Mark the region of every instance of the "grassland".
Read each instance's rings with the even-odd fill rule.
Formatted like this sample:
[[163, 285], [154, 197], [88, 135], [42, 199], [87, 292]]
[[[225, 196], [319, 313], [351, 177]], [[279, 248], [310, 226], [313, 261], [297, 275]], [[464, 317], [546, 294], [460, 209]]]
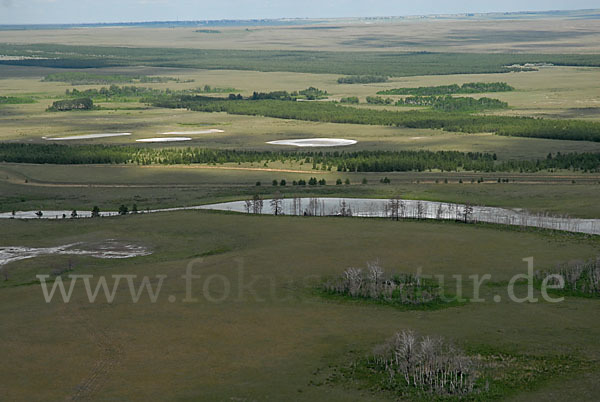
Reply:
[[[365, 401], [397, 400], [397, 395], [371, 387], [373, 381], [335, 380], [398, 330], [409, 329], [449, 339], [473, 355], [505, 356], [504, 364], [517, 363], [515, 386], [499, 384], [494, 395], [510, 400], [597, 400], [600, 363], [598, 299], [569, 296], [561, 303], [512, 303], [507, 300], [504, 286], [512, 275], [527, 272], [523, 258], [534, 256], [536, 269], [552, 269], [558, 263], [596, 258], [600, 251], [598, 237], [535, 230], [446, 222], [258, 216], [188, 211], [107, 218], [0, 222], [0, 246], [46, 247], [110, 239], [145, 244], [154, 254], [127, 260], [101, 260], [83, 256], [50, 255], [9, 263], [0, 281], [0, 337], [3, 343], [0, 400], [98, 399], [103, 400], [332, 400]], [[2, 31], [0, 55], [16, 55], [33, 49], [39, 56], [60, 57], [55, 61], [24, 60], [27, 67], [0, 62], [0, 96], [30, 100], [35, 103], [0, 104], [0, 142], [47, 144], [45, 137], [131, 132], [132, 136], [68, 141], [62, 143], [144, 146], [160, 149], [163, 145], [135, 145], [135, 140], [170, 131], [224, 130], [195, 136], [184, 147], [294, 152], [297, 148], [269, 145], [267, 141], [322, 137], [358, 140], [350, 151], [458, 151], [496, 154], [499, 161], [544, 159], [550, 153], [600, 153], [600, 142], [507, 137], [487, 132], [465, 134], [438, 130], [317, 122], [161, 108], [139, 102], [139, 97], [93, 99], [99, 110], [49, 113], [45, 109], [74, 89], [72, 82], [43, 81], [49, 74], [85, 73], [87, 77], [137, 77], [127, 84], [160, 90], [184, 91], [206, 86], [234, 89], [247, 98], [255, 92], [299, 91], [312, 86], [328, 92], [330, 100], [358, 96], [358, 110], [398, 111], [397, 105], [367, 105], [364, 100], [380, 91], [481, 82], [507, 82], [515, 91], [463, 95], [496, 98], [510, 106], [484, 114], [600, 122], [599, 21], [590, 12], [565, 18], [513, 18], [503, 21], [476, 18], [373, 21], [372, 25], [340, 20], [317, 26], [225, 27], [194, 33], [195, 28], [126, 28]], [[535, 212], [586, 218], [600, 218], [600, 175], [566, 170], [534, 173], [416, 172], [361, 173], [312, 170], [312, 163], [280, 162], [173, 165], [52, 165], [0, 163], [0, 211], [53, 209], [113, 211], [135, 203], [140, 210], [246, 199], [258, 194], [268, 199], [278, 190], [287, 198], [316, 196], [418, 199], [526, 209]], [[465, 294], [472, 290], [467, 275], [491, 273], [491, 282], [480, 287], [485, 303], [468, 303], [449, 308], [412, 310], [324, 297], [317, 289], [324, 280], [378, 258], [388, 273], [405, 272], [445, 275], [450, 293], [456, 284], [452, 274], [464, 275]], [[115, 303], [89, 303], [82, 288], [76, 288], [72, 303], [45, 303], [34, 276], [72, 266], [72, 274], [109, 275], [167, 275], [157, 302], [132, 303], [127, 288], [121, 283]], [[186, 265], [195, 262], [197, 303], [184, 303]], [[338, 84], [343, 74], [390, 75], [389, 81], [365, 84]], [[507, 72], [506, 64], [549, 61], [570, 66], [536, 67], [537, 71]], [[292, 186], [293, 180], [326, 179], [327, 185]], [[219, 297], [226, 293], [222, 280], [230, 282], [231, 297], [212, 303], [204, 295]], [[76, 90], [99, 89], [109, 84], [87, 82]], [[238, 298], [240, 284], [250, 289]], [[285, 178], [287, 186], [272, 186]]]
[[[541, 304], [484, 303], [430, 312], [405, 312], [386, 307], [330, 302], [314, 296], [304, 286], [319, 277], [338, 274], [349, 265], [378, 257], [387, 269], [413, 270], [420, 265], [425, 273], [464, 274], [490, 272], [498, 282], [524, 270], [523, 257], [533, 255], [541, 268], [560, 260], [593, 256], [598, 250], [597, 243], [566, 237], [552, 237], [460, 225], [358, 220], [250, 217], [193, 212], [176, 214], [65, 222], [6, 222], [1, 243], [43, 246], [105, 238], [134, 239], [154, 249], [154, 255], [120, 263], [75, 259], [75, 273], [111, 274], [168, 275], [158, 302], [127, 303], [127, 293], [110, 306], [104, 303], [88, 304], [80, 288], [73, 303], [43, 303], [39, 286], [6, 287], [0, 292], [6, 347], [4, 379], [11, 386], [3, 388], [3, 398], [14, 399], [23, 394], [54, 399], [69, 397], [90, 375], [97, 374], [102, 384], [102, 398], [172, 398], [227, 399], [232, 397], [262, 399], [270, 395], [297, 400], [345, 399], [350, 400], [389, 399], [389, 395], [373, 395], [350, 386], [309, 385], [321, 382], [319, 374], [350, 363], [354, 358], [368, 354], [371, 348], [400, 328], [412, 328], [431, 334], [443, 335], [475, 349], [492, 346], [507, 353], [540, 356], [572, 356], [593, 362], [598, 359], [595, 300], [570, 299], [561, 305]], [[257, 293], [216, 303], [207, 302], [198, 287], [199, 303], [168, 303], [164, 297], [174, 294], [180, 301], [186, 291], [180, 278], [192, 257], [218, 249], [231, 251], [207, 258], [194, 269], [204, 277], [213, 274], [226, 275], [235, 290], [240, 283], [236, 259], [242, 258], [246, 275], [262, 275], [252, 289]], [[12, 264], [15, 283], [66, 263], [65, 258], [51, 257]], [[584, 385], [571, 396], [582, 396], [596, 385], [592, 378], [578, 377], [576, 370], [531, 386], [572, 381]], [[53, 351], [57, 341], [69, 345], [69, 353], [58, 358]], [[214, 296], [223, 294], [217, 281], [207, 288]], [[483, 287], [482, 294], [489, 298], [498, 289]], [[94, 365], [104, 364], [107, 369], [94, 373]], [[270, 279], [278, 284], [272, 297]], [[432, 244], [437, 244], [435, 255], [428, 252]], [[23, 359], [23, 350], [29, 350], [31, 358]]]
[[207, 35], [194, 32], [196, 28], [152, 28], [144, 27], [134, 28], [128, 27], [108, 29], [100, 28], [74, 28], [66, 30], [26, 30], [2, 31], [4, 41], [8, 43], [62, 43], [72, 45], [86, 45], [148, 47], [176, 47], [193, 49], [316, 50], [379, 51], [384, 52], [415, 51], [521, 53], [531, 52], [554, 53], [597, 53], [600, 48], [597, 12], [589, 11], [578, 16], [562, 18], [550, 15], [542, 17], [528, 14], [523, 17], [502, 15], [490, 18], [486, 16], [472, 18], [445, 17], [402, 19], [332, 21], [320, 26], [296, 26], [266, 27], [219, 27], [220, 33]]
[[[269, 198], [275, 191], [281, 191], [286, 197], [311, 195], [341, 197], [387, 198], [397, 195], [410, 199], [453, 202], [527, 209], [536, 212], [547, 212], [553, 214], [567, 214], [574, 217], [594, 218], [600, 214], [600, 207], [596, 201], [599, 188], [600, 176], [585, 174], [531, 174], [415, 173], [346, 173], [314, 171], [308, 166], [293, 167], [274, 163], [267, 168], [261, 165], [232, 165], [212, 168], [200, 166], [65, 166], [15, 165], [5, 164], [0, 166], [1, 211], [49, 209], [65, 209], [90, 210], [93, 205], [99, 205], [102, 210], [117, 210], [119, 205], [137, 203], [141, 209], [183, 206], [248, 198], [257, 193]], [[326, 179], [328, 186], [291, 186], [292, 180], [307, 179], [314, 176]], [[279, 181], [284, 179], [289, 183], [284, 187], [272, 187], [271, 182], [275, 179]], [[335, 185], [336, 179], [351, 180], [351, 186]], [[389, 185], [379, 183], [384, 176], [392, 180]], [[497, 183], [497, 178], [508, 179], [510, 183]], [[475, 183], [481, 176], [485, 179], [484, 183]], [[362, 178], [367, 178], [368, 184], [362, 185]], [[260, 188], [255, 185], [258, 180], [261, 184]]]

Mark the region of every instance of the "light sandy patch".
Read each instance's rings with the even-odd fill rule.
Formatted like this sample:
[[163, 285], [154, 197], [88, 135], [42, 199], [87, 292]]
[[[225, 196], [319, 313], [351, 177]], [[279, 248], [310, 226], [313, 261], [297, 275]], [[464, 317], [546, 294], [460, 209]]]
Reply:
[[132, 133], [101, 133], [99, 134], [89, 134], [72, 136], [64, 137], [41, 137], [44, 139], [50, 141], [76, 140], [87, 139], [91, 139], [111, 137], [130, 136]]
[[7, 264], [14, 261], [32, 258], [42, 255], [54, 254], [63, 255], [83, 255], [98, 258], [122, 259], [148, 255], [152, 253], [148, 249], [140, 245], [127, 243], [112, 239], [94, 243], [77, 243], [54, 247], [42, 248], [35, 248], [15, 246], [16, 247], [0, 247], [0, 266]]
[[279, 140], [267, 142], [268, 144], [277, 145], [290, 145], [300, 147], [325, 147], [346, 146], [353, 145], [358, 142], [354, 140], [343, 139], [327, 138], [312, 138], [310, 139]]
[[159, 137], [155, 138], [148, 138], [135, 140], [138, 142], [150, 143], [159, 142], [172, 142], [189, 141], [192, 139], [188, 137]]
[[190, 131], [183, 131], [165, 132], [161, 134], [163, 135], [191, 135], [202, 134], [223, 133], [224, 131], [225, 130], [215, 129], [208, 129], [210, 130]]
[[417, 140], [425, 138], [426, 137], [422, 137], [416, 136], [418, 137], [410, 137], [411, 140]]

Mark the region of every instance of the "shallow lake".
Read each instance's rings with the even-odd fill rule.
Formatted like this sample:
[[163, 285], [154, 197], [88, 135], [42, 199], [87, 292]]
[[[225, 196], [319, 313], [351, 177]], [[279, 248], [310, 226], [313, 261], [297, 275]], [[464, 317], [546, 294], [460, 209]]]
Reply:
[[[533, 214], [521, 209], [512, 209], [493, 207], [473, 206], [467, 211], [465, 205], [460, 204], [426, 201], [400, 200], [394, 209], [390, 204], [389, 199], [328, 198], [287, 198], [281, 200], [281, 215], [340, 216], [371, 218], [389, 218], [393, 217], [415, 219], [455, 220], [541, 228], [591, 234], [600, 234], [600, 219], [581, 219], [543, 214]], [[274, 214], [270, 199], [264, 199], [262, 209], [254, 208], [251, 202], [240, 201], [185, 207], [181, 207], [140, 211], [141, 214], [203, 209], [247, 213]], [[35, 211], [16, 211], [14, 215], [10, 212], [0, 213], [0, 218], [31, 219], [71, 219], [71, 211], [47, 210], [38, 216]], [[78, 218], [91, 218], [91, 211], [78, 211]], [[117, 211], [100, 212], [101, 216], [117, 216]]]

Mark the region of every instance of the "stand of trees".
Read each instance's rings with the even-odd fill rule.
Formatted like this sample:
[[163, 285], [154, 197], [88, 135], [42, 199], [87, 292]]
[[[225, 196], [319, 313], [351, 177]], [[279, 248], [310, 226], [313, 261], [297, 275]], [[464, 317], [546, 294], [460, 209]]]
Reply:
[[523, 117], [505, 116], [471, 115], [464, 113], [456, 113], [437, 111], [408, 111], [400, 112], [385, 110], [359, 109], [330, 102], [287, 102], [275, 100], [256, 100], [251, 102], [244, 100], [228, 100], [197, 96], [174, 96], [167, 98], [157, 99], [151, 102], [155, 106], [173, 108], [185, 108], [196, 111], [209, 112], [226, 112], [231, 114], [250, 115], [310, 121], [374, 125], [395, 126], [411, 128], [419, 128], [442, 129], [446, 131], [470, 133], [492, 132], [500, 135], [524, 137], [590, 141], [600, 141], [600, 123], [591, 121], [547, 119]]
[[[254, 92], [252, 96], [246, 99], [253, 101], [260, 100], [294, 101], [299, 99], [306, 100], [314, 100], [327, 98], [328, 94], [327, 91], [312, 87], [299, 91], [294, 91], [290, 93], [286, 91], [276, 91], [265, 93]], [[205, 100], [216, 99], [220, 99], [218, 98], [205, 98]], [[235, 100], [239, 99], [237, 96]]]
[[182, 95], [188, 95], [208, 93], [228, 93], [235, 92], [235, 88], [225, 88], [213, 87], [209, 85], [195, 88], [182, 90], [160, 89], [136, 86], [119, 86], [114, 84], [109, 87], [103, 87], [99, 89], [88, 89], [81, 91], [76, 88], [66, 90], [65, 95], [70, 97], [111, 98], [146, 98], [149, 100], [165, 96]]
[[471, 83], [466, 83], [460, 86], [456, 84], [439, 86], [411, 88], [399, 88], [380, 91], [377, 94], [384, 95], [406, 95], [425, 96], [440, 95], [463, 94], [481, 93], [490, 92], [502, 92], [513, 91], [515, 88], [504, 82], [482, 83], [484, 82], [473, 82]]
[[403, 106], [407, 105], [414, 106], [429, 106], [434, 109], [446, 112], [471, 112], [490, 109], [504, 109], [508, 108], [508, 103], [495, 99], [484, 97], [477, 99], [469, 97], [453, 97], [449, 95], [444, 96], [414, 96], [401, 99], [395, 104], [398, 106]]
[[324, 283], [323, 290], [327, 293], [355, 298], [376, 300], [390, 304], [411, 305], [423, 305], [441, 302], [439, 285], [430, 280], [425, 279], [417, 275], [407, 274], [386, 275], [380, 264], [376, 262], [367, 262], [367, 269], [349, 268], [340, 276]]
[[60, 111], [83, 110], [90, 110], [94, 109], [94, 105], [91, 98], [74, 98], [76, 99], [71, 99], [56, 101], [46, 110], [49, 111]]
[[385, 105], [389, 105], [393, 103], [393, 99], [389, 98], [384, 98], [377, 96], [367, 96], [366, 99], [367, 103], [370, 104]]
[[340, 99], [340, 103], [353, 104], [359, 104], [359, 98], [355, 96], [351, 96], [353, 97], [345, 97]]
[[[546, 170], [567, 170], [587, 172], [600, 172], [600, 153], [589, 153], [549, 154], [545, 159], [529, 160], [518, 160], [498, 162], [494, 154], [484, 153], [449, 151], [378, 151], [334, 152], [262, 151], [228, 150], [185, 147], [175, 148], [151, 148], [130, 146], [0, 143], [0, 162], [48, 164], [133, 164], [144, 165], [157, 164], [168, 165], [185, 164], [262, 163], [274, 161], [312, 163], [314, 169], [324, 170], [323, 168], [346, 172], [391, 172], [436, 170], [447, 171], [511, 172], [536, 172]], [[312, 177], [308, 184], [325, 184], [324, 180], [319, 181]]]

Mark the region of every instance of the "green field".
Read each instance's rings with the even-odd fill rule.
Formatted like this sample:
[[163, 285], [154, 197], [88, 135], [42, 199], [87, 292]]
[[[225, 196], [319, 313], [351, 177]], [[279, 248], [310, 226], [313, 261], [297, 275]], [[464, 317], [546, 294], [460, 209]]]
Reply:
[[[388, 270], [414, 272], [418, 266], [426, 273], [466, 275], [486, 271], [498, 282], [524, 270], [523, 257], [534, 256], [538, 267], [551, 266], [557, 261], [594, 256], [598, 251], [598, 241], [460, 225], [336, 219], [268, 218], [187, 212], [174, 214], [108, 219], [100, 221], [5, 223], [2, 243], [44, 246], [109, 238], [139, 241], [155, 250], [153, 255], [121, 263], [74, 258], [75, 274], [106, 274], [169, 275], [157, 303], [127, 301], [127, 292], [112, 304], [87, 302], [82, 289], [74, 291], [74, 302], [44, 304], [39, 285], [3, 288], [0, 295], [8, 346], [5, 356], [6, 367], [12, 367], [3, 377], [11, 386], [3, 390], [5, 399], [14, 399], [27, 392], [30, 397], [66, 398], [93, 376], [90, 387], [102, 386], [96, 396], [103, 398], [262, 399], [270, 395], [298, 400], [312, 399], [387, 400], [393, 397], [347, 386], [315, 385], [335, 367], [345, 366], [400, 329], [409, 328], [453, 339], [462, 346], [535, 356], [568, 356], [589, 361], [592, 372], [597, 372], [597, 300], [570, 299], [558, 305], [542, 304], [521, 305], [489, 302], [431, 312], [398, 311], [389, 307], [331, 302], [312, 295], [310, 285], [321, 277], [340, 273], [348, 266], [379, 258]], [[179, 301], [186, 293], [180, 277], [192, 258], [212, 250], [231, 250], [221, 255], [208, 257], [194, 269], [204, 277], [214, 274], [226, 275], [235, 290], [239, 281], [237, 259], [242, 259], [245, 275], [261, 275], [249, 294], [237, 300], [238, 294], [220, 303], [211, 303], [202, 298], [202, 280], [198, 280], [199, 303], [169, 303], [164, 297], [175, 294]], [[10, 270], [16, 283], [66, 263], [64, 256], [29, 260], [13, 264]], [[580, 377], [576, 367], [557, 378], [544, 378], [531, 386], [533, 390], [558, 383], [582, 384], [569, 395], [583, 398], [598, 382]], [[216, 281], [208, 290], [210, 297], [221, 297], [223, 289]], [[69, 345], [68, 352], [56, 356], [55, 342]], [[481, 293], [488, 298], [499, 289], [485, 286]], [[62, 363], [48, 373], [46, 367], [59, 359]], [[42, 331], [23, 332], [23, 328], [46, 328]], [[276, 282], [273, 297], [270, 282]], [[568, 320], [558, 319], [568, 313]]]
[[[594, 11], [559, 14], [442, 16], [419, 19], [328, 20], [283, 26], [225, 26], [214, 29], [131, 27], [1, 30], [0, 60], [0, 214], [15, 211], [117, 211], [121, 205], [141, 211], [271, 197], [400, 198], [508, 208], [558, 216], [599, 219], [600, 36]], [[561, 263], [590, 260], [600, 255], [599, 236], [485, 224], [409, 219], [404, 220], [331, 217], [258, 216], [206, 211], [181, 211], [91, 219], [35, 220], [0, 219], [0, 338], [5, 344], [0, 372], [0, 400], [231, 400], [235, 401], [550, 400], [596, 400], [600, 391], [599, 298], [570, 293], [561, 303], [509, 301], [506, 287], [513, 276], [528, 272], [524, 258], [534, 257], [534, 269], [551, 270]], [[483, 365], [480, 372], [489, 387], [475, 394], [438, 397], [409, 388], [384, 386], [388, 377], [369, 366], [375, 348], [400, 331], [409, 329], [450, 341]], [[443, 290], [455, 295], [460, 276], [467, 301], [433, 306], [391, 305], [382, 301], [336, 296], [322, 292], [324, 282], [377, 259], [387, 273], [444, 275]], [[108, 240], [146, 246], [152, 254], [124, 259], [102, 259], [56, 251], [1, 265], [12, 247], [55, 247], [76, 243], [96, 245]], [[81, 281], [69, 282], [69, 275], [105, 276], [111, 286], [114, 275], [150, 276], [153, 287], [166, 275], [155, 303], [145, 294], [134, 304], [124, 281], [118, 285], [116, 300], [89, 302]], [[440, 168], [385, 169], [377, 166], [387, 156], [436, 160], [439, 151], [457, 151], [452, 161], [483, 157], [487, 164]], [[407, 95], [495, 98], [502, 108], [445, 108], [402, 103]], [[36, 274], [75, 284], [71, 302], [45, 302]], [[340, 138], [358, 141], [351, 146], [303, 148], [268, 144], [271, 140]], [[55, 102], [88, 97], [94, 101], [92, 110], [46, 111]], [[190, 156], [202, 149], [231, 159], [213, 163], [176, 159], [177, 151]], [[343, 170], [343, 152], [369, 162], [370, 171]], [[185, 302], [187, 288], [182, 276], [190, 264], [199, 278], [194, 280], [195, 302]], [[536, 168], [551, 154], [555, 161], [558, 153], [576, 162], [560, 168]], [[472, 275], [491, 275], [480, 288], [481, 303], [474, 301]], [[182, 143], [139, 143], [153, 137], [190, 137]], [[132, 133], [126, 136], [63, 140], [57, 138], [106, 133]], [[275, 91], [301, 100], [251, 100]], [[307, 101], [300, 91], [313, 87], [318, 99]], [[414, 129], [402, 123], [412, 116], [425, 123]], [[98, 157], [104, 152], [128, 156], [117, 161]], [[389, 104], [366, 103], [380, 92]], [[522, 280], [515, 287], [519, 297], [528, 291]], [[293, 185], [314, 178], [326, 184]], [[357, 97], [360, 103], [338, 103], [347, 97]], [[469, 87], [490, 88], [488, 93], [473, 92]], [[60, 143], [61, 152], [42, 146]], [[533, 295], [542, 298], [538, 282]], [[501, 128], [480, 122], [501, 122]]]

